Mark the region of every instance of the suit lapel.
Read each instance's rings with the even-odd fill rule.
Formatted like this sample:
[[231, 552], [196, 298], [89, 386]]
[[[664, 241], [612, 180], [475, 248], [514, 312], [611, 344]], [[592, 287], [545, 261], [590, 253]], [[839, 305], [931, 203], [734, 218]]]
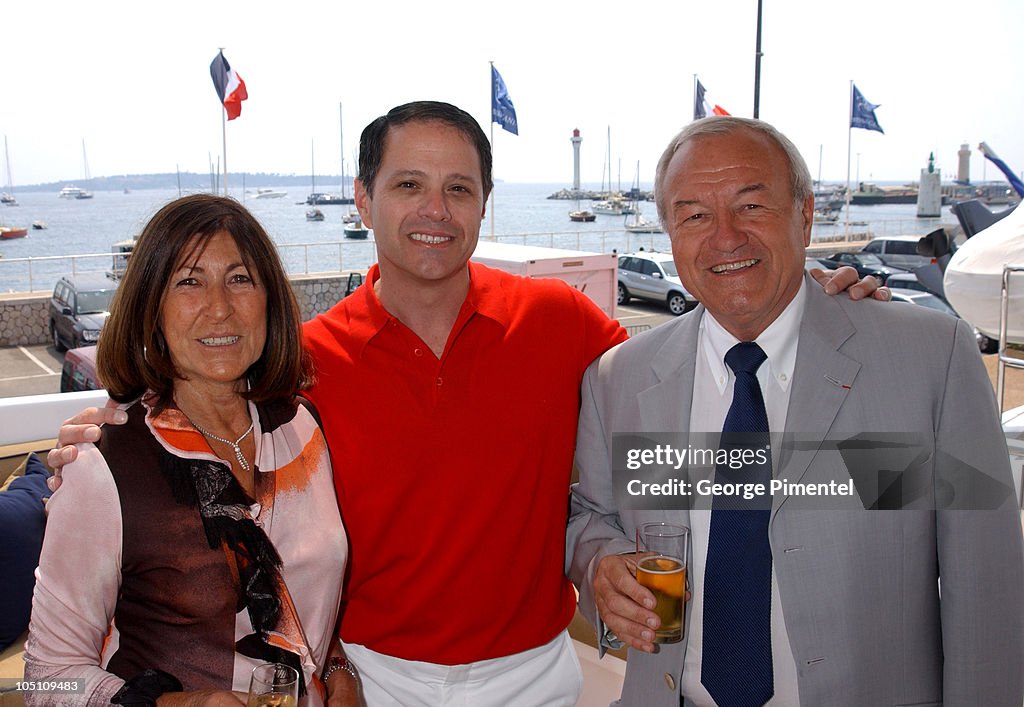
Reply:
[[652, 432], [676, 432], [687, 434], [689, 430], [689, 421], [693, 390], [693, 377], [696, 357], [699, 326], [704, 311], [702, 306], [692, 313], [684, 316], [675, 322], [663, 326], [675, 326], [675, 330], [655, 353], [651, 366], [658, 383], [638, 393], [637, 398], [640, 415], [640, 429]]
[[[777, 477], [784, 476], [789, 482], [798, 482], [804, 475], [821, 442], [825, 439], [840, 409], [846, 400], [852, 385], [862, 365], [839, 351], [843, 343], [856, 333], [856, 329], [840, 305], [813, 281], [809, 284], [804, 315], [801, 324], [794, 379], [787, 414], [786, 429], [793, 431], [796, 439], [787, 439], [782, 450]], [[774, 500], [773, 517], [788, 497], [778, 494]]]

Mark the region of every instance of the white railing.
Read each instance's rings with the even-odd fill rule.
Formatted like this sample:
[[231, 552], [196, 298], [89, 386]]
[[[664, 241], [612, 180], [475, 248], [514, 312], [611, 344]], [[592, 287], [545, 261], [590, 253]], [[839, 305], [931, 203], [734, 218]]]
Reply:
[[0, 398], [0, 446], [45, 440], [55, 437], [62, 422], [73, 415], [90, 406], [101, 407], [105, 405], [108, 398], [105, 390], [61, 393], [4, 398]]
[[[0, 258], [0, 292], [27, 292], [48, 291], [60, 276], [68, 273], [107, 272], [113, 268], [115, 259], [122, 259], [123, 255], [108, 253], [94, 254], [42, 256], [22, 258]], [[615, 252], [624, 253], [642, 249], [669, 252], [671, 243], [665, 233], [637, 234], [616, 230], [578, 230], [496, 235], [495, 241], [603, 253]], [[376, 246], [373, 240], [361, 241], [346, 240], [322, 242], [277, 244], [287, 272], [292, 276], [366, 269], [377, 260]], [[816, 224], [812, 233], [812, 242], [866, 241], [879, 236], [914, 234], [923, 231], [921, 221], [905, 220], [873, 221], [868, 226], [851, 224], [848, 234], [842, 221], [827, 225]], [[480, 239], [489, 239], [483, 233]]]

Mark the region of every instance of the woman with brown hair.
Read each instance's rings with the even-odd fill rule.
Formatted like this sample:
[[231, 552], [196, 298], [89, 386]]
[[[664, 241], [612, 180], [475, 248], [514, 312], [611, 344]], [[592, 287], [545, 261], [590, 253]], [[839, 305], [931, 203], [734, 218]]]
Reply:
[[254, 666], [264, 662], [286, 663], [298, 671], [306, 705], [343, 704], [358, 693], [358, 682], [334, 637], [348, 545], [335, 498], [329, 455], [312, 406], [296, 394], [311, 381], [310, 363], [302, 349], [299, 312], [273, 243], [253, 216], [232, 199], [196, 194], [169, 203], [152, 218], [137, 241], [98, 347], [99, 372], [110, 394], [128, 415], [127, 425], [108, 428], [99, 443], [81, 445], [78, 460], [66, 469], [63, 486], [51, 498], [26, 654], [26, 680], [84, 678], [85, 692], [71, 699], [81, 704], [239, 704]]

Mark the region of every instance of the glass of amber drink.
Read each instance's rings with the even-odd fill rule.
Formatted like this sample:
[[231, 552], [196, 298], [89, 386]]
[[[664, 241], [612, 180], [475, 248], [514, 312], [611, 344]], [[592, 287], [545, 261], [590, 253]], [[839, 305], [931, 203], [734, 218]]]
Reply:
[[661, 625], [655, 632], [655, 643], [675, 643], [682, 639], [684, 624], [684, 601], [686, 585], [689, 529], [683, 526], [657, 522], [644, 524], [637, 529], [637, 566], [636, 575], [638, 582], [654, 594], [656, 601], [655, 611], [661, 620]]
[[296, 707], [298, 700], [298, 690], [299, 684], [297, 671], [289, 666], [277, 663], [258, 665], [253, 669], [247, 703], [247, 707]]

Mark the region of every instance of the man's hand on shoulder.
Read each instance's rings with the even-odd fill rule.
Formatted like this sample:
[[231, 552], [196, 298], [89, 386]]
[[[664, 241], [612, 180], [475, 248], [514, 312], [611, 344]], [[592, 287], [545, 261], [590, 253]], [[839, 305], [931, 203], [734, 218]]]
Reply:
[[51, 491], [56, 491], [61, 483], [61, 468], [77, 459], [77, 448], [73, 445], [86, 442], [98, 442], [102, 434], [100, 425], [107, 424], [121, 425], [127, 422], [127, 413], [115, 407], [106, 407], [102, 408], [90, 407], [64, 421], [58, 435], [57, 446], [47, 453], [47, 464], [56, 472], [48, 481]]
[[843, 266], [836, 270], [813, 268], [809, 270], [809, 274], [822, 286], [826, 294], [833, 295], [845, 291], [851, 300], [858, 300], [870, 297], [880, 301], [890, 301], [891, 293], [889, 289], [880, 285], [879, 280], [870, 274], [859, 280], [857, 270], [849, 266]]

